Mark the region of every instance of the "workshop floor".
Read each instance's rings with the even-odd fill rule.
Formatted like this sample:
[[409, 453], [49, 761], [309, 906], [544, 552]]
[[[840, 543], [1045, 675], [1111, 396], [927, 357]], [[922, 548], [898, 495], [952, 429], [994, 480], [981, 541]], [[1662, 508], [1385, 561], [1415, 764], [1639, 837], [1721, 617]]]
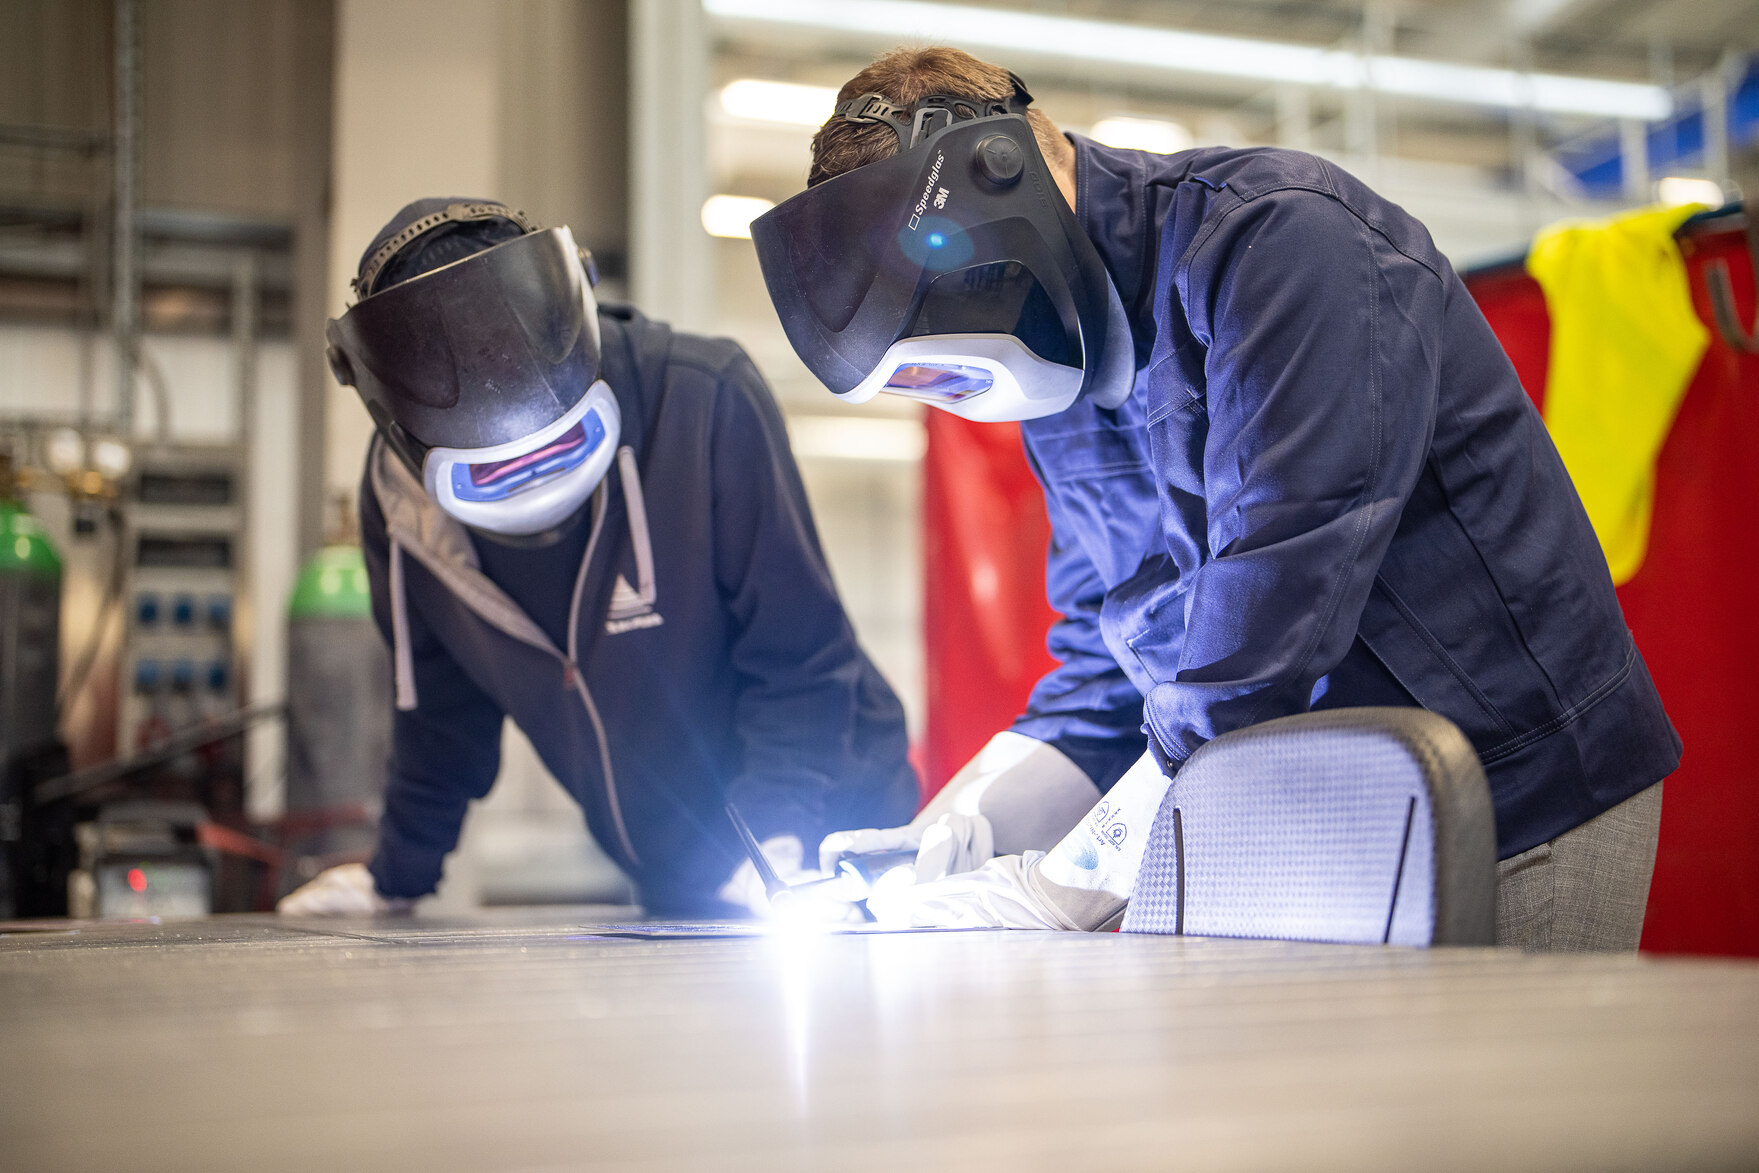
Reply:
[[603, 927], [628, 911], [577, 907], [457, 918], [287, 923], [267, 916], [0, 934], [0, 1168], [21, 1170], [402, 1169], [834, 1170], [1409, 1169], [1731, 1168], [1759, 1166], [1759, 964], [1527, 957], [1487, 950], [1416, 951], [1122, 936], [991, 932], [646, 939]]

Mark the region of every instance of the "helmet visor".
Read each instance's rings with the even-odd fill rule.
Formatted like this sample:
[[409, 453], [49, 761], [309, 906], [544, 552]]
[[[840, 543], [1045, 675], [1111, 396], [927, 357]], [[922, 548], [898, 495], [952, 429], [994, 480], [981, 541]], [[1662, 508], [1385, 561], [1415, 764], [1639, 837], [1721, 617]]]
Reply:
[[1063, 321], [1038, 278], [1027, 266], [1013, 259], [969, 266], [937, 277], [928, 286], [919, 309], [905, 336], [984, 334], [1007, 334], [1016, 338], [1035, 355], [1047, 361], [1079, 369], [1084, 365], [1078, 324]]
[[525, 235], [365, 297], [331, 326], [329, 339], [343, 359], [343, 374], [357, 389], [382, 429], [391, 421], [422, 446], [469, 449], [498, 446], [536, 433], [574, 407], [599, 375], [599, 345], [596, 307], [569, 230], [558, 228]]

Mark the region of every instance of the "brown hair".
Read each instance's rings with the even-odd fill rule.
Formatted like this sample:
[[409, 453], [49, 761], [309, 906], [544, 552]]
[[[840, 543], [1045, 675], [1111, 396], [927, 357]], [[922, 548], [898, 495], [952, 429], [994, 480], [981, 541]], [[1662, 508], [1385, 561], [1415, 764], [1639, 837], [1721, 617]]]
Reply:
[[[843, 86], [837, 96], [838, 104], [867, 93], [877, 93], [896, 104], [908, 106], [933, 93], [979, 101], [1004, 101], [1015, 92], [1009, 71], [950, 47], [898, 48], [879, 57]], [[899, 140], [887, 124], [852, 122], [833, 114], [815, 134], [812, 144], [812, 159], [807, 182], [809, 187], [861, 166], [896, 154]], [[1054, 167], [1072, 155], [1072, 148], [1050, 118], [1034, 107], [1026, 114], [1045, 160]]]

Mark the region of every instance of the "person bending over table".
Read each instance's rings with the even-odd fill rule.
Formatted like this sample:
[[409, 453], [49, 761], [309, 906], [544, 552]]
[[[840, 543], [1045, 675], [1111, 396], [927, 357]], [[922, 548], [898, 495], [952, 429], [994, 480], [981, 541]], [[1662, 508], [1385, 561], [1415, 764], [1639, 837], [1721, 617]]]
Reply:
[[900, 394], [975, 421], [1020, 420], [1028, 459], [1043, 488], [1052, 534], [1047, 569], [1055, 659], [1022, 713], [908, 826], [840, 832], [821, 845], [821, 858], [916, 846], [919, 885], [880, 902], [894, 921], [1093, 929], [1113, 920], [1127, 899], [1144, 838], [1171, 778], [1198, 747], [1226, 731], [1310, 709], [1371, 705], [1421, 706], [1453, 720], [1476, 747], [1493, 791], [1498, 847], [1497, 938], [1530, 949], [1635, 949], [1641, 932], [1665, 778], [1682, 747], [1624, 622], [1600, 547], [1548, 435], [1484, 317], [1422, 224], [1326, 159], [1284, 149], [1208, 147], [1169, 155], [1115, 148], [1057, 130], [1016, 75], [951, 48], [889, 52], [851, 79], [813, 141], [808, 187], [752, 225], [771, 299], [798, 354], [841, 400]]
[[833, 585], [777, 407], [757, 370], [736, 344], [680, 333], [627, 307], [596, 304], [591, 261], [564, 228], [543, 229], [509, 207], [483, 200], [427, 199], [406, 206], [376, 237], [361, 260], [354, 306], [329, 328], [330, 357], [339, 381], [356, 388], [377, 425], [360, 492], [361, 527], [375, 618], [394, 655], [393, 741], [377, 850], [370, 864], [332, 868], [281, 902], [284, 914], [366, 913], [402, 907], [435, 888], [470, 801], [485, 796], [497, 775], [503, 717], [515, 719], [651, 911], [721, 913], [764, 905], [763, 890], [725, 812], [737, 808], [786, 875], [807, 875], [802, 849], [836, 826], [907, 818], [917, 794], [900, 703], [858, 643]]

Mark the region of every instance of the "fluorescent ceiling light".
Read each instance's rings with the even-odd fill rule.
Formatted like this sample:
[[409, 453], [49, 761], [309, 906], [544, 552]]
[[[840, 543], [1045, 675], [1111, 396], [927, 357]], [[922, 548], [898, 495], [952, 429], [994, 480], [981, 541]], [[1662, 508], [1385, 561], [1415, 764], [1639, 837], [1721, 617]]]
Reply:
[[1103, 118], [1094, 124], [1089, 132], [1089, 137], [1107, 146], [1168, 154], [1190, 149], [1196, 144], [1190, 130], [1178, 123], [1164, 120], [1122, 116]]
[[773, 202], [762, 198], [717, 194], [709, 197], [701, 207], [701, 221], [705, 230], [712, 236], [737, 239], [751, 239], [750, 223], [774, 206]]
[[923, 423], [914, 419], [884, 418], [835, 415], [790, 415], [787, 420], [791, 448], [798, 458], [809, 458], [904, 462], [920, 461], [926, 449], [926, 433]]
[[1367, 56], [1325, 47], [1257, 40], [1063, 16], [907, 0], [701, 0], [707, 13], [726, 21], [857, 34], [888, 46], [913, 39], [1100, 64], [1127, 65], [1157, 72], [1234, 77], [1263, 82], [1349, 89], [1360, 87], [1426, 100], [1498, 107], [1531, 107], [1548, 112], [1658, 121], [1672, 113], [1672, 99], [1662, 86], [1379, 55]]
[[1671, 206], [1690, 204], [1702, 204], [1714, 208], [1722, 207], [1725, 197], [1722, 188], [1716, 181], [1705, 178], [1670, 176], [1660, 180], [1658, 186], [1658, 199], [1663, 204]]
[[818, 128], [833, 113], [837, 91], [833, 88], [754, 79], [738, 79], [721, 89], [719, 100], [723, 111], [730, 116], [748, 120]]

